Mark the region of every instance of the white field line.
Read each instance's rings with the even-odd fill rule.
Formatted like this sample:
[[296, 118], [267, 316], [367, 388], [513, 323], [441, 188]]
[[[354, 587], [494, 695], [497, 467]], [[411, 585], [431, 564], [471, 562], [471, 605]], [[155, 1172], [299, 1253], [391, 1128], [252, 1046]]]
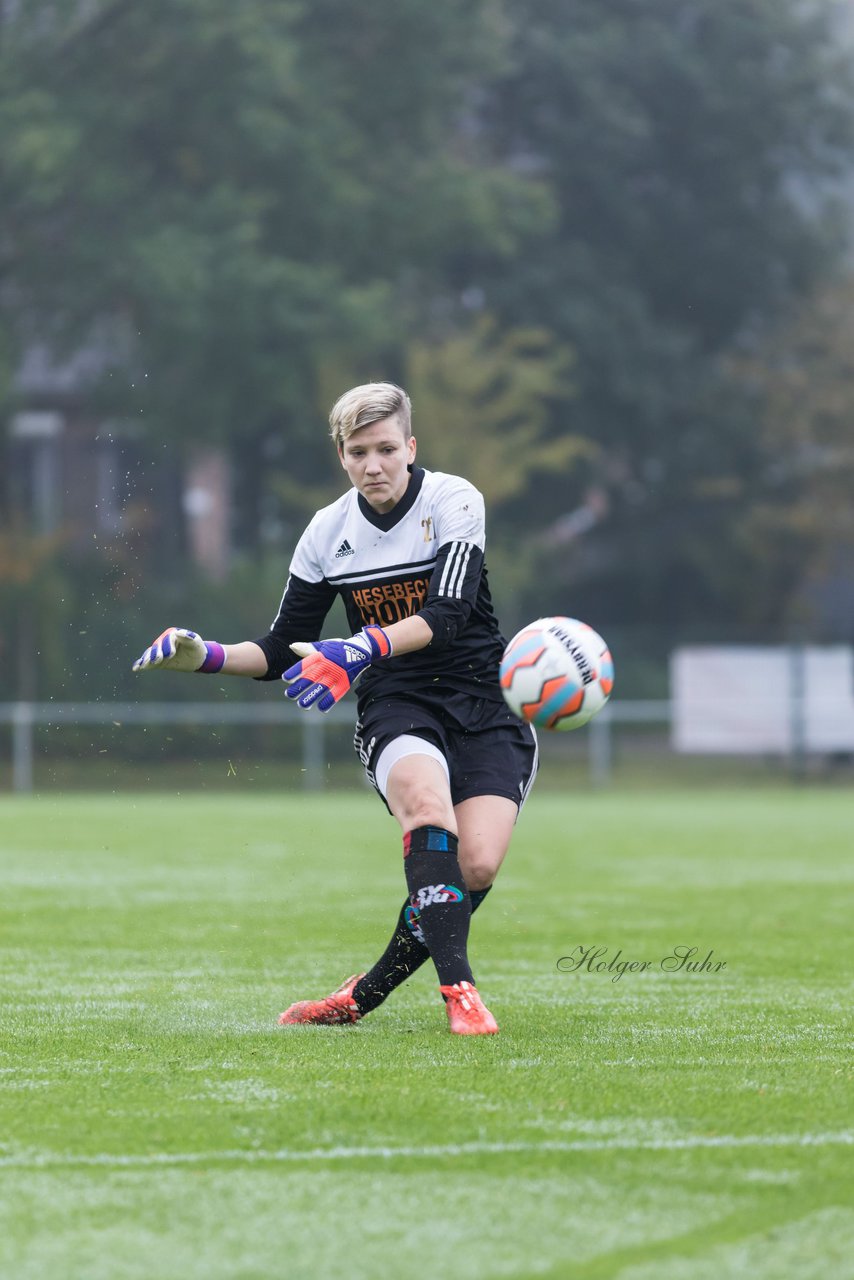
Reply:
[[710, 1149], [854, 1146], [854, 1130], [833, 1133], [765, 1135], [701, 1135], [669, 1139], [584, 1139], [572, 1141], [514, 1142], [502, 1143], [477, 1142], [424, 1146], [376, 1146], [317, 1148], [302, 1151], [289, 1149], [271, 1150], [259, 1149], [137, 1154], [99, 1154], [23, 1153], [0, 1156], [0, 1168], [18, 1168], [41, 1169], [77, 1167], [163, 1167], [226, 1162], [239, 1164], [332, 1162], [365, 1159], [388, 1160], [399, 1158], [439, 1158], [526, 1153], [591, 1153], [613, 1151], [675, 1151]]

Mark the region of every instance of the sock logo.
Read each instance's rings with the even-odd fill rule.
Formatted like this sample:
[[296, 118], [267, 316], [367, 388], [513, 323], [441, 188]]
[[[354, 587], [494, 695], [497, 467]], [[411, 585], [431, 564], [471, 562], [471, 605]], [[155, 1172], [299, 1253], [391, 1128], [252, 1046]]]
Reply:
[[405, 922], [413, 937], [422, 944], [426, 945], [426, 941], [420, 925], [420, 910], [411, 903], [405, 909], [404, 916]]
[[412, 899], [412, 905], [420, 911], [431, 905], [449, 903], [460, 903], [464, 897], [463, 891], [453, 885], [438, 884], [425, 886], [419, 889]]

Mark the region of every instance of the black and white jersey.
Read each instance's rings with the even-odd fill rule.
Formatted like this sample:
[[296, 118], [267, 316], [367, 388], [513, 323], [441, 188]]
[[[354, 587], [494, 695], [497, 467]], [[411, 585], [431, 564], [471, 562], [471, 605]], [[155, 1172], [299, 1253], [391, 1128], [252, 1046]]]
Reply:
[[476, 488], [463, 478], [412, 466], [409, 486], [392, 511], [378, 514], [355, 488], [315, 514], [296, 547], [280, 608], [269, 633], [257, 641], [268, 661], [267, 680], [279, 677], [295, 660], [290, 643], [321, 639], [323, 623], [337, 595], [341, 597], [353, 633], [370, 624], [385, 626], [419, 613], [433, 630], [433, 640], [425, 649], [385, 660], [368, 668], [356, 687], [360, 709], [377, 697], [433, 688], [461, 691], [501, 701], [498, 668], [504, 644], [491, 603], [484, 560], [485, 540], [484, 500]]

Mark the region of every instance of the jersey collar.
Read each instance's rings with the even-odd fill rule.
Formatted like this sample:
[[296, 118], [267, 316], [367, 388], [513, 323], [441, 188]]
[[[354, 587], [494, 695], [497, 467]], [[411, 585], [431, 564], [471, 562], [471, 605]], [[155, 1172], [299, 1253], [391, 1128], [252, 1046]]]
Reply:
[[410, 478], [406, 491], [394, 508], [384, 513], [377, 513], [360, 492], [357, 496], [360, 512], [371, 524], [383, 531], [387, 531], [393, 528], [412, 508], [418, 496], [424, 480], [424, 469], [410, 464], [409, 468]]

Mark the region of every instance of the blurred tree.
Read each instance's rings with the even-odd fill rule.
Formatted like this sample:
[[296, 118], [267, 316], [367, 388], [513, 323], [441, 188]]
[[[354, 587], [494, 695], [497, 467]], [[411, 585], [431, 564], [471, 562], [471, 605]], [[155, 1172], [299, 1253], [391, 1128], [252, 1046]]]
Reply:
[[554, 407], [572, 397], [572, 354], [543, 329], [499, 328], [492, 317], [481, 313], [445, 336], [413, 340], [406, 354], [404, 382], [413, 400], [413, 428], [419, 443], [419, 460], [432, 470], [460, 471], [483, 492], [487, 503], [488, 559], [493, 576], [493, 590], [503, 616], [512, 612], [512, 601], [536, 580], [542, 547], [532, 532], [542, 528], [542, 517], [531, 519], [530, 502], [544, 476], [561, 477], [566, 485], [577, 468], [598, 456], [598, 448], [588, 437], [567, 432], [555, 434], [550, 430]]
[[[512, 167], [546, 182], [558, 208], [554, 229], [506, 268], [483, 253], [470, 262], [470, 273], [504, 323], [541, 323], [576, 351], [575, 399], [562, 408], [555, 427], [590, 435], [602, 447], [600, 479], [610, 497], [610, 516], [568, 556], [562, 547], [552, 566], [555, 580], [574, 595], [575, 607], [600, 618], [657, 616], [666, 627], [691, 619], [709, 625], [747, 605], [764, 556], [743, 541], [744, 514], [756, 497], [767, 458], [751, 400], [731, 378], [726, 357], [767, 333], [788, 301], [806, 291], [837, 256], [843, 237], [830, 179], [849, 166], [852, 137], [851, 55], [833, 28], [835, 5], [794, 0], [750, 0], [738, 5], [700, 5], [691, 0], [618, 0], [604, 8], [594, 0], [518, 0], [509, 8], [511, 68], [495, 81], [482, 116], [497, 149]], [[571, 488], [569, 510], [580, 495]]]
[[755, 586], [753, 609], [762, 614], [781, 613], [794, 623], [805, 621], [805, 611], [819, 593], [835, 593], [836, 601], [824, 612], [838, 616], [844, 637], [854, 635], [854, 508], [851, 498], [854, 488], [854, 280], [849, 276], [818, 291], [790, 314], [753, 357], [739, 362], [736, 371], [756, 398], [759, 426], [768, 460], [758, 501], [744, 516], [741, 538], [762, 547], [767, 571]]
[[115, 366], [100, 388], [102, 407], [143, 421], [163, 436], [242, 440], [284, 424], [292, 437], [311, 436], [315, 414], [314, 369], [320, 353], [337, 345], [371, 360], [396, 349], [401, 328], [435, 287], [447, 243], [489, 242], [498, 253], [510, 253], [525, 224], [526, 186], [501, 169], [478, 164], [457, 139], [467, 86], [496, 67], [495, 1], [419, 3], [383, 0], [358, 10], [340, 0], [294, 0], [273, 6], [262, 0], [152, 0], [144, 7], [106, 1], [89, 5], [33, 0], [7, 14], [0, 43], [2, 159], [0, 163], [0, 273], [4, 322], [22, 344], [36, 336], [72, 347], [94, 340]]
[[548, 431], [551, 406], [571, 396], [571, 358], [545, 330], [499, 329], [492, 319], [482, 315], [472, 324], [441, 341], [415, 340], [407, 352], [405, 382], [417, 410], [414, 423], [416, 434], [423, 422], [422, 455], [431, 469], [451, 471], [460, 467], [461, 447], [466, 452], [465, 474], [484, 494], [490, 509], [529, 492], [543, 473], [569, 470], [580, 457], [589, 457], [597, 448], [589, 439], [565, 434], [550, 438]]
[[70, 612], [65, 583], [58, 556], [62, 541], [61, 535], [35, 536], [11, 522], [5, 531], [0, 531], [0, 697], [25, 701], [45, 696], [63, 659], [63, 631]]
[[[236, 461], [244, 540], [251, 543], [267, 498], [336, 490], [334, 464], [321, 425], [329, 402], [346, 384], [379, 376], [417, 379], [420, 420], [453, 465], [478, 471], [503, 502], [502, 521], [522, 540], [566, 518], [551, 557], [540, 541], [528, 591], [597, 619], [655, 617], [668, 629], [689, 620], [707, 624], [750, 608], [767, 556], [750, 531], [749, 513], [762, 498], [770, 443], [756, 425], [756, 402], [732, 371], [734, 355], [759, 344], [789, 302], [811, 289], [842, 243], [828, 200], [828, 179], [849, 163], [852, 139], [851, 58], [833, 28], [834, 0], [745, 0], [736, 6], [684, 0], [381, 0], [359, 7], [340, 0], [150, 0], [143, 6], [108, 0], [29, 0], [0, 7], [0, 394], [27, 344], [47, 340], [59, 351], [90, 346], [102, 371], [87, 400], [101, 414], [139, 422], [153, 441], [228, 441]], [[532, 369], [551, 383], [524, 429], [519, 411]], [[453, 435], [442, 431], [450, 395], [461, 398]], [[572, 384], [558, 369], [558, 351], [573, 353]], [[281, 542], [300, 530], [279, 520], [269, 519]], [[539, 352], [521, 349], [532, 333], [544, 335]]]

